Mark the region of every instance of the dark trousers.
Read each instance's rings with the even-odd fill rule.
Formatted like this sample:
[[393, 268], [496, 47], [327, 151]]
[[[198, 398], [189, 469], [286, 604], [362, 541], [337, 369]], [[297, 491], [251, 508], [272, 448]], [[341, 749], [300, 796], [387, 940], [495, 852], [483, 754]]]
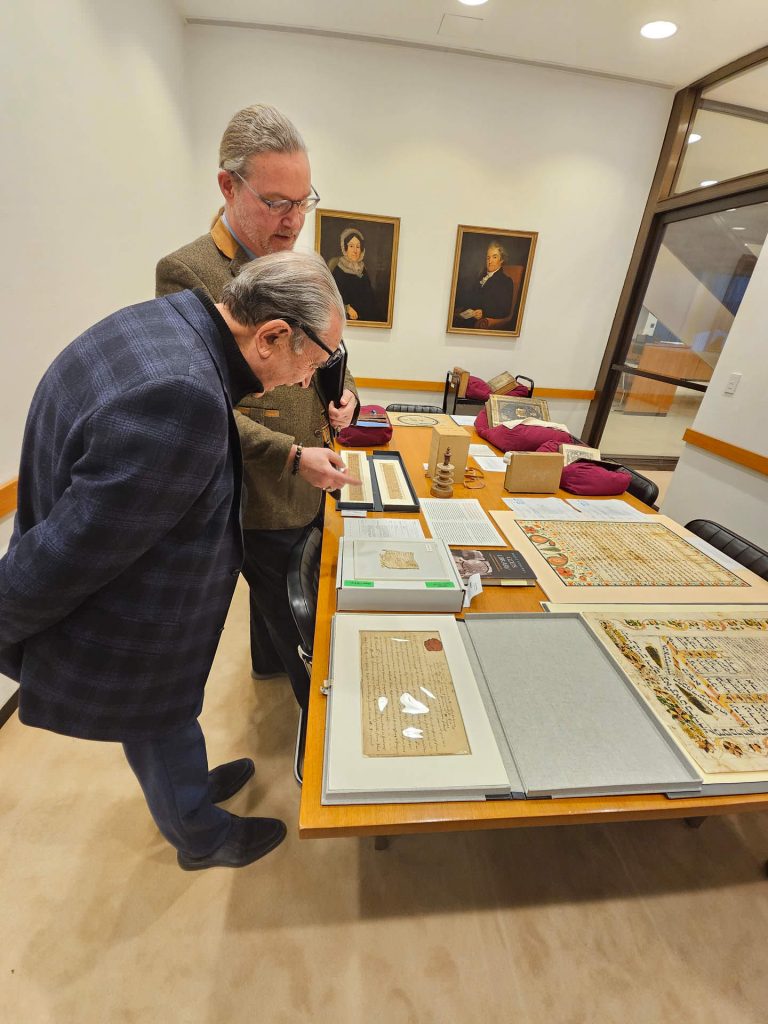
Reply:
[[207, 857], [227, 839], [234, 817], [211, 802], [209, 793], [207, 752], [204, 737], [199, 722], [195, 720], [184, 727], [164, 736], [150, 740], [124, 743], [123, 747], [126, 757], [140, 784], [152, 816], [161, 833], [177, 849], [192, 857]]
[[[256, 663], [265, 650], [260, 642], [264, 631], [283, 668], [287, 673], [297, 701], [302, 709], [307, 707], [309, 691], [309, 678], [305, 667], [298, 654], [300, 639], [290, 608], [287, 590], [287, 571], [291, 551], [313, 524], [306, 527], [289, 530], [244, 530], [244, 561], [242, 572], [250, 588], [252, 660], [254, 671], [264, 672], [264, 662]], [[254, 634], [257, 644], [254, 650]], [[280, 671], [271, 667], [270, 671]]]

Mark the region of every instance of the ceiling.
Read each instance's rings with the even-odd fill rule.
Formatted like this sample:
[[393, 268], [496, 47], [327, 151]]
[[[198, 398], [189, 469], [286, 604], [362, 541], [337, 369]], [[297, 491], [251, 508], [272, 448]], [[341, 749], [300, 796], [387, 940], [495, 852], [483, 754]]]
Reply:
[[[175, 0], [186, 20], [237, 24], [308, 31], [458, 51], [585, 71], [679, 89], [722, 65], [768, 43], [768, 4], [763, 0], [490, 0], [482, 6], [468, 7], [455, 0], [235, 0]], [[639, 36], [640, 26], [652, 20], [671, 20], [678, 24], [678, 33], [668, 40], [651, 41]]]

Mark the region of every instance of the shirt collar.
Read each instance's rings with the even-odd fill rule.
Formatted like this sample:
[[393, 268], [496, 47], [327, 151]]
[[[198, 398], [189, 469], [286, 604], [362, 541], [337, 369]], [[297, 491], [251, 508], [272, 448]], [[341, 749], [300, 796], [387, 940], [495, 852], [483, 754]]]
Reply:
[[192, 290], [211, 318], [218, 331], [221, 342], [222, 351], [228, 372], [232, 403], [236, 405], [245, 395], [264, 391], [263, 384], [253, 372], [246, 361], [230, 329], [208, 293], [202, 288], [196, 288]]
[[232, 228], [229, 223], [225, 212], [223, 212], [221, 218], [225, 226], [234, 240], [248, 256], [250, 260], [257, 258], [255, 253], [245, 245], [241, 239], [237, 235]]
[[496, 270], [489, 272], [483, 277], [481, 278], [480, 282], [481, 286], [485, 284], [495, 273], [497, 273], [500, 268], [497, 268]]

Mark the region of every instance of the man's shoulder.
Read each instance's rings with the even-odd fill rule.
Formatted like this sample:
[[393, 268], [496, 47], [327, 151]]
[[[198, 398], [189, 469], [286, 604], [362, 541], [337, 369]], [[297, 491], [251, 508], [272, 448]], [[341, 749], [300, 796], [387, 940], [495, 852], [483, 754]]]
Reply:
[[72, 356], [107, 363], [120, 362], [120, 377], [123, 381], [166, 374], [187, 376], [191, 367], [205, 354], [200, 336], [215, 334], [215, 328], [198, 297], [189, 290], [166, 298], [150, 300], [118, 310], [86, 331], [72, 345]]
[[156, 294], [161, 297], [187, 288], [204, 287], [217, 302], [224, 286], [232, 276], [233, 259], [219, 247], [210, 232], [160, 258], [156, 268]]
[[225, 258], [214, 243], [211, 233], [207, 232], [190, 242], [178, 248], [160, 259], [160, 264], [165, 260], [179, 260], [186, 263], [196, 259], [217, 256], [221, 258]]

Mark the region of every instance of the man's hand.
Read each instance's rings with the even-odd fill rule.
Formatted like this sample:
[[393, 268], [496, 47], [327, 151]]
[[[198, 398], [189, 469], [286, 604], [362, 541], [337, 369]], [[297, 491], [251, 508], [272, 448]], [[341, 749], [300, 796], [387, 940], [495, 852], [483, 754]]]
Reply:
[[361, 481], [347, 475], [345, 465], [341, 456], [332, 450], [320, 447], [308, 447], [303, 448], [298, 472], [300, 476], [313, 486], [329, 491], [339, 489], [347, 484], [359, 485]]
[[354, 414], [356, 399], [354, 394], [350, 389], [345, 389], [342, 395], [338, 406], [333, 403], [329, 404], [328, 411], [330, 424], [337, 431], [349, 426]]

